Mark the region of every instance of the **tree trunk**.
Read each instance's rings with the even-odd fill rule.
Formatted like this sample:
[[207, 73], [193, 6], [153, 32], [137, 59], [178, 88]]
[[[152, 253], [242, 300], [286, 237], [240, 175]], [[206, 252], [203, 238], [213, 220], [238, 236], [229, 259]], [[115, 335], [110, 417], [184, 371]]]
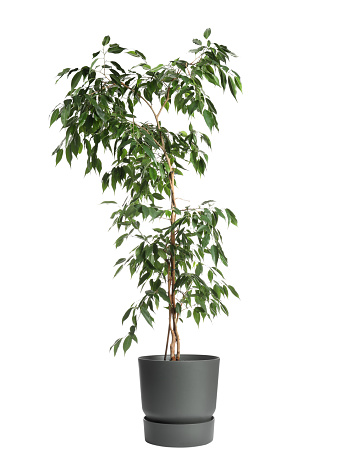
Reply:
[[[180, 360], [180, 341], [177, 329], [177, 320], [175, 296], [175, 230], [172, 230], [170, 235], [171, 251], [170, 263], [168, 260], [168, 285], [169, 307], [169, 327], [167, 339], [167, 343], [168, 345], [169, 334], [172, 333], [172, 339], [170, 347], [170, 354], [171, 360]], [[158, 129], [160, 133], [161, 146], [167, 161], [170, 170], [169, 175], [171, 206], [172, 211], [170, 221], [172, 226], [175, 223], [176, 217], [174, 210], [176, 207], [174, 184], [174, 170], [170, 159], [166, 151], [165, 143], [158, 118], [158, 117], [153, 110], [157, 124]], [[175, 359], [175, 344], [177, 344], [177, 356]], [[170, 86], [167, 93], [169, 98], [169, 94]], [[164, 359], [166, 359], [166, 351], [165, 353]]]
[[[170, 354], [171, 360], [176, 360], [175, 357], [175, 344], [176, 340], [175, 335], [175, 330], [174, 332], [175, 327], [173, 315], [173, 311], [172, 302], [172, 300], [173, 302], [171, 289], [172, 285], [171, 270], [170, 271], [171, 265], [171, 258], [168, 262], [168, 286], [169, 308], [169, 323], [168, 330], [166, 347], [165, 351], [164, 360], [166, 360], [168, 345], [169, 338], [170, 332], [172, 335], [172, 340], [170, 346]], [[172, 323], [173, 320], [173, 325]]]
[[[168, 264], [168, 294], [170, 302], [169, 309], [169, 324], [168, 339], [170, 331], [172, 335], [172, 339], [170, 347], [170, 354], [171, 360], [180, 360], [180, 340], [177, 328], [177, 319], [175, 293], [175, 252], [175, 229], [173, 229], [170, 236], [171, 252], [170, 264]], [[174, 170], [172, 167], [169, 177], [171, 193], [171, 208], [172, 212], [170, 220], [171, 225], [175, 224], [176, 216], [174, 209], [176, 205], [174, 187]], [[175, 346], [177, 343], [177, 354], [175, 358]]]

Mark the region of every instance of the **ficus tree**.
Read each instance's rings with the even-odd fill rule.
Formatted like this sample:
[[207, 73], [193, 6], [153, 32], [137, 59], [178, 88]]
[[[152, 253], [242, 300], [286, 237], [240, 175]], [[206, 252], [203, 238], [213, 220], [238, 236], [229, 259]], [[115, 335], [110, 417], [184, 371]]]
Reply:
[[[237, 219], [230, 209], [219, 209], [212, 200], [203, 201], [199, 206], [177, 206], [177, 177], [190, 168], [200, 175], [205, 175], [209, 155], [202, 147], [212, 148], [210, 138], [206, 133], [196, 131], [193, 124], [198, 113], [202, 116], [210, 132], [218, 128], [217, 111], [203, 85], [207, 81], [224, 90], [228, 88], [235, 100], [239, 89], [242, 93], [241, 77], [227, 66], [230, 56], [236, 56], [226, 46], [210, 42], [211, 29], [206, 29], [203, 40], [194, 39], [194, 60], [178, 59], [151, 68], [142, 52], [125, 48], [116, 43], [110, 43], [110, 36], [104, 36], [101, 50], [94, 53], [90, 65], [79, 68], [66, 68], [59, 72], [57, 81], [64, 76], [71, 78], [71, 88], [64, 101], [54, 108], [50, 117], [50, 126], [59, 120], [65, 133], [63, 140], [53, 152], [57, 164], [65, 157], [70, 166], [75, 156], [87, 155], [86, 176], [93, 170], [101, 176], [103, 165], [101, 157], [108, 151], [113, 157], [112, 167], [102, 174], [102, 190], [111, 187], [115, 193], [119, 186], [126, 191], [126, 200], [111, 214], [112, 224], [121, 234], [115, 242], [116, 248], [121, 246], [131, 237], [136, 237], [137, 244], [129, 254], [116, 262], [116, 276], [124, 267], [128, 267], [131, 275], [137, 275], [142, 298], [130, 305], [122, 319], [122, 324], [130, 319], [131, 325], [127, 335], [116, 340], [110, 349], [116, 354], [121, 344], [125, 354], [133, 342], [138, 342], [136, 333], [140, 316], [153, 327], [155, 310], [162, 304], [168, 315], [168, 325], [165, 360], [170, 346], [170, 360], [179, 360], [181, 351], [178, 321], [183, 322], [182, 314], [193, 318], [198, 325], [206, 317], [213, 318], [222, 312], [228, 315], [228, 310], [222, 300], [232, 294], [238, 297], [237, 290], [226, 282], [219, 264], [227, 266], [228, 262], [222, 247], [222, 238], [218, 225], [221, 218], [237, 226]], [[188, 131], [177, 131], [166, 128], [161, 121], [162, 113], [167, 114], [172, 103], [177, 111], [188, 117]], [[123, 54], [127, 54], [142, 61], [127, 69], [114, 59]], [[149, 111], [151, 120], [143, 121], [138, 118], [141, 105]], [[154, 226], [149, 236], [144, 231], [146, 219]], [[167, 208], [161, 205], [165, 198], [171, 202]], [[114, 200], [103, 202], [117, 204]], [[167, 225], [160, 223], [167, 218]]]

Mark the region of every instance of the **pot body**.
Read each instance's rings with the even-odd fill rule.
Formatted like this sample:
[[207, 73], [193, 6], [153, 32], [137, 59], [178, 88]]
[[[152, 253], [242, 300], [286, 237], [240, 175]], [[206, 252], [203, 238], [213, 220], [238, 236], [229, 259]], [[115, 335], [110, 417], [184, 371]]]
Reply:
[[220, 357], [201, 355], [182, 355], [179, 361], [164, 360], [164, 355], [139, 357], [139, 367], [142, 407], [145, 414], [145, 437], [148, 442], [165, 446], [195, 446], [212, 441], [213, 437], [214, 420], [213, 416], [216, 406], [219, 368]]

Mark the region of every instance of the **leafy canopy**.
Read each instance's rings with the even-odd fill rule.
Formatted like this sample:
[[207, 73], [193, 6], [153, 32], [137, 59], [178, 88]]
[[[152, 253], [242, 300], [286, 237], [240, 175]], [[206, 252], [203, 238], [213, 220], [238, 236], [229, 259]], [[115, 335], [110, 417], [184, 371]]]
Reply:
[[[237, 101], [237, 90], [243, 91], [240, 76], [226, 65], [233, 53], [225, 46], [208, 40], [212, 31], [208, 28], [204, 33], [204, 40], [194, 39], [195, 48], [189, 51], [195, 55], [193, 60], [177, 58], [164, 65], [150, 66], [142, 52], [125, 48], [105, 37], [102, 42], [102, 49], [94, 53], [90, 64], [79, 68], [65, 68], [58, 75], [58, 80], [65, 76], [71, 79], [71, 88], [66, 97], [51, 113], [50, 126], [59, 120], [65, 133], [64, 138], [54, 151], [56, 165], [65, 157], [69, 164], [84, 151], [87, 157], [85, 175], [93, 170], [101, 176], [103, 166], [99, 151], [108, 150], [114, 158], [111, 167], [102, 174], [101, 180], [103, 192], [110, 186], [115, 193], [118, 186], [127, 192], [126, 200], [110, 215], [113, 223], [121, 233], [114, 244], [119, 248], [130, 236], [138, 239], [138, 245], [125, 257], [117, 260], [115, 276], [126, 266], [132, 276], [136, 273], [142, 297], [131, 305], [122, 318], [122, 324], [130, 318], [132, 324], [126, 337], [117, 339], [111, 347], [116, 355], [122, 341], [125, 354], [137, 337], [135, 333], [140, 316], [152, 327], [154, 320], [153, 315], [161, 302], [167, 309], [171, 303], [166, 289], [168, 274], [168, 263], [173, 255], [175, 262], [175, 277], [176, 311], [178, 316], [185, 311], [187, 318], [192, 317], [198, 325], [205, 317], [212, 318], [222, 311], [228, 315], [228, 310], [222, 300], [231, 293], [238, 297], [237, 291], [225, 281], [224, 276], [218, 265], [229, 264], [222, 248], [222, 237], [217, 225], [221, 218], [237, 226], [237, 219], [230, 209], [220, 209], [214, 206], [214, 201], [206, 201], [196, 208], [166, 209], [159, 204], [171, 195], [169, 174], [182, 175], [190, 164], [199, 175], [204, 175], [209, 157], [204, 147], [211, 148], [211, 141], [208, 135], [193, 128], [193, 119], [200, 113], [210, 131], [218, 129], [217, 110], [202, 85], [205, 81], [230, 92]], [[175, 110], [189, 118], [188, 131], [176, 131], [165, 129], [159, 118], [161, 113], [168, 110], [173, 103]], [[159, 222], [161, 218], [171, 219], [172, 211], [176, 214], [175, 222], [165, 227], [154, 226], [152, 236], [142, 233], [142, 221]], [[122, 53], [137, 58], [139, 62], [127, 70], [116, 60]], [[152, 121], [138, 121], [137, 107], [141, 105], [149, 109]], [[171, 231], [175, 236], [175, 244], [171, 243]], [[118, 204], [112, 200], [104, 203]]]

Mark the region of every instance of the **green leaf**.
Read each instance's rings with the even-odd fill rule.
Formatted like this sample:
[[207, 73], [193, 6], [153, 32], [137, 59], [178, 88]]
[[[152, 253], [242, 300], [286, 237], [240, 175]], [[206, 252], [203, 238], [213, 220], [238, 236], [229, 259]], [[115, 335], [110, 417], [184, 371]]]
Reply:
[[156, 72], [158, 71], [163, 67], [165, 66], [163, 64], [159, 64], [159, 65], [151, 69], [148, 70], [151, 72]]
[[193, 101], [188, 107], [188, 111], [189, 115], [192, 115], [196, 109], [197, 109], [199, 105], [199, 101], [197, 100]]
[[204, 118], [206, 123], [210, 130], [212, 130], [213, 124], [214, 126], [214, 121], [213, 114], [206, 109], [205, 108], [203, 112], [203, 116]]
[[50, 128], [54, 122], [59, 118], [59, 110], [58, 108], [54, 110], [51, 116], [50, 123]]
[[215, 75], [211, 73], [205, 72], [204, 75], [207, 80], [213, 84], [220, 86], [219, 80], [218, 79]]
[[122, 72], [125, 72], [121, 66], [116, 62], [114, 61], [110, 61], [116, 68]]
[[227, 307], [221, 302], [220, 301], [220, 305], [223, 312], [228, 316], [229, 314]]
[[228, 82], [229, 88], [232, 94], [236, 101], [237, 101], [237, 91], [235, 83], [230, 75], [229, 77], [228, 75]]
[[198, 39], [193, 39], [193, 43], [198, 45], [202, 45], [202, 41]]
[[213, 279], [213, 273], [210, 269], [208, 272], [208, 278], [211, 283]]
[[141, 286], [148, 278], [149, 280], [150, 275], [149, 273], [146, 273], [139, 279], [138, 286]]
[[120, 273], [123, 268], [123, 265], [121, 265], [116, 271], [113, 278], [115, 278], [118, 274], [119, 273]]
[[241, 92], [243, 92], [242, 89], [242, 84], [239, 77], [236, 76], [234, 79], [236, 85]]
[[210, 250], [214, 264], [217, 265], [219, 255], [218, 248], [214, 245], [212, 245], [210, 249]]
[[107, 45], [110, 41], [110, 36], [105, 36], [102, 42], [102, 44], [103, 46]]
[[144, 144], [142, 144], [142, 147], [147, 155], [153, 160], [156, 165], [157, 165], [156, 159], [155, 156], [150, 148]]
[[135, 334], [133, 333], [131, 333], [129, 334], [133, 341], [134, 340], [137, 344], [138, 342], [138, 340]]
[[219, 216], [223, 218], [224, 219], [225, 219], [225, 215], [223, 213], [220, 209], [216, 207], [215, 210]]
[[122, 245], [122, 244], [125, 239], [125, 238], [130, 234], [126, 233], [124, 234], [118, 238], [115, 242], [116, 248], [117, 248]]
[[227, 285], [230, 290], [234, 296], [237, 296], [235, 297], [240, 298], [238, 293], [232, 285]]
[[115, 278], [115, 276], [117, 276], [123, 268], [125, 266], [121, 265], [120, 265], [116, 271], [113, 277]]
[[187, 314], [187, 318], [190, 318], [192, 313], [191, 310], [188, 310]]
[[125, 355], [127, 351], [130, 347], [132, 342], [132, 339], [129, 334], [125, 339], [123, 345], [124, 355]]
[[166, 251], [165, 253], [162, 249], [158, 249], [158, 254], [162, 259], [167, 260], [168, 256], [167, 257]]
[[235, 215], [234, 214], [230, 209], [226, 208], [225, 210], [227, 217], [228, 221], [228, 225], [231, 221], [233, 225], [237, 226], [238, 224], [238, 222]]
[[146, 307], [144, 304], [143, 306], [141, 306], [140, 310], [143, 316], [147, 322], [151, 327], [153, 327], [152, 325], [153, 319]]
[[79, 119], [78, 126], [81, 127], [85, 122], [88, 116], [88, 111], [84, 111], [81, 115]]
[[213, 287], [213, 289], [216, 294], [218, 298], [219, 300], [221, 295], [221, 290], [220, 286], [216, 283]]
[[138, 50], [135, 50], [135, 51], [139, 56], [140, 57], [146, 61], [146, 58], [144, 54]]
[[60, 77], [60, 78], [64, 75], [70, 71], [70, 68], [66, 68], [64, 69], [60, 72], [56, 75]]
[[66, 149], [66, 159], [70, 166], [71, 166], [72, 157], [72, 153], [71, 148], [69, 145]]
[[82, 71], [78, 71], [73, 77], [71, 83], [71, 88], [72, 90], [76, 88], [83, 74]]
[[108, 50], [109, 53], [115, 54], [119, 54], [127, 48], [123, 48], [116, 44], [111, 44]]
[[100, 58], [97, 58], [93, 60], [91, 64], [90, 69], [92, 69], [94, 65], [99, 59]]
[[100, 159], [96, 158], [96, 165], [93, 167], [96, 168], [97, 172], [100, 174], [102, 170], [102, 163]]
[[153, 193], [152, 195], [155, 199], [159, 200], [163, 200], [164, 198], [161, 194], [157, 193]]
[[201, 141], [203, 141], [207, 144], [210, 149], [211, 147], [211, 143], [210, 139], [206, 134], [202, 133], [201, 134]]
[[151, 178], [151, 179], [155, 181], [157, 178], [157, 171], [153, 168], [150, 167], [149, 170], [149, 174]]
[[61, 161], [63, 154], [63, 149], [59, 149], [57, 152], [56, 159], [56, 165], [59, 165], [57, 164]]
[[227, 81], [225, 73], [221, 70], [223, 69], [218, 69], [221, 81], [221, 84], [224, 91], [226, 89], [226, 85]]
[[213, 301], [211, 304], [210, 302], [210, 311], [214, 317], [215, 316], [217, 315], [216, 305]]
[[[213, 103], [207, 98], [206, 97], [206, 101], [208, 105], [208, 108], [212, 113], [217, 114], [217, 111]], [[219, 80], [218, 83], [219, 85]]]
[[196, 267], [196, 268], [195, 272], [197, 276], [201, 276], [200, 275], [203, 271], [203, 267], [201, 263], [199, 262]]
[[97, 105], [95, 106], [95, 110], [97, 114], [102, 120], [102, 121], [106, 121], [106, 116], [103, 110]]
[[126, 319], [127, 320], [130, 315], [130, 314], [133, 309], [132, 307], [128, 309], [125, 313], [122, 319], [122, 325]]
[[164, 301], [166, 301], [169, 305], [170, 301], [170, 300], [167, 293], [166, 293], [165, 289], [160, 287], [158, 290], [158, 293]]
[[208, 224], [212, 225], [212, 217], [210, 213], [205, 212], [205, 213], [200, 215], [201, 220], [202, 220]]
[[116, 354], [119, 348], [121, 341], [122, 343], [123, 338], [119, 338], [121, 339], [117, 339], [114, 344], [110, 347], [110, 350], [114, 349], [114, 356], [116, 356]]
[[153, 207], [149, 207], [149, 213], [152, 219], [158, 218], [159, 214], [156, 208]]
[[145, 60], [146, 60], [146, 58], [140, 51], [136, 50], [134, 51], [127, 51], [127, 55], [128, 54], [134, 57], [140, 57]]
[[149, 208], [146, 206], [142, 205], [141, 208], [142, 206], [142, 210], [143, 218], [146, 219], [149, 215]]
[[194, 319], [198, 326], [199, 328], [200, 319], [200, 315], [199, 311], [198, 311], [195, 309], [194, 308], [193, 315]]
[[204, 37], [207, 39], [208, 39], [211, 33], [211, 29], [209, 28], [207, 28], [204, 33]]
[[69, 116], [70, 114], [70, 109], [71, 111], [70, 105], [64, 106], [61, 112], [61, 121], [63, 126], [65, 127]]
[[188, 52], [196, 53], [201, 52], [199, 51], [203, 50], [203, 46], [195, 49], [188, 50], [190, 51]]
[[73, 73], [78, 70], [78, 68], [74, 68], [70, 70], [69, 71], [67, 75], [67, 78]]
[[222, 272], [217, 267], [213, 267], [213, 271], [214, 269], [217, 273], [218, 272], [219, 275], [223, 278], [224, 278], [224, 276]]
[[220, 259], [225, 266], [228, 266], [228, 261], [224, 254], [223, 253], [222, 249], [219, 249], [219, 255]]

